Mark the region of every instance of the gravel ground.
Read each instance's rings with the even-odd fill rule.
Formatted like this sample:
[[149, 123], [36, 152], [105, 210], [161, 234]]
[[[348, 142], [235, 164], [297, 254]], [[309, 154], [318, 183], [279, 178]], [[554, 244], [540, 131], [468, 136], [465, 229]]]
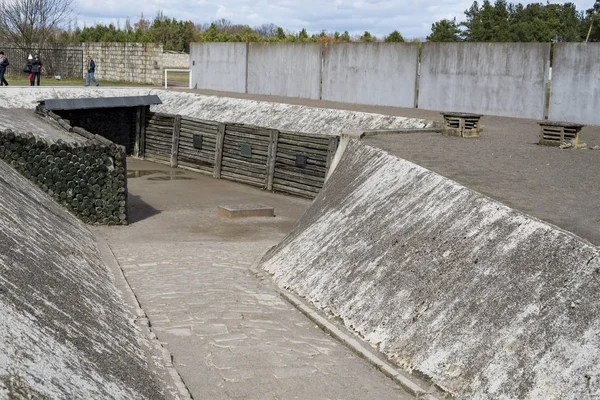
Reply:
[[[480, 138], [466, 138], [448, 137], [432, 133], [400, 135], [383, 135], [367, 138], [365, 142], [423, 166], [507, 205], [570, 231], [600, 246], [600, 151], [587, 149], [577, 150], [562, 150], [558, 148], [537, 145], [539, 126], [535, 121], [511, 118], [483, 117], [482, 124], [485, 129]], [[589, 147], [600, 144], [600, 126], [586, 127], [582, 137]]]

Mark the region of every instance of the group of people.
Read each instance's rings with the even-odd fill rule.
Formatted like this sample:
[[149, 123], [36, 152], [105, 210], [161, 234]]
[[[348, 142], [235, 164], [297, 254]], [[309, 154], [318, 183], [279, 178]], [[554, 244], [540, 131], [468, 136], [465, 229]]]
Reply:
[[[34, 56], [29, 55], [27, 63], [22, 70], [29, 74], [30, 86], [40, 86], [40, 80], [42, 68], [43, 65], [36, 53]], [[100, 86], [94, 76], [96, 67], [95, 62], [91, 56], [88, 56], [86, 67], [87, 73], [85, 86], [89, 86], [92, 80], [96, 86]], [[0, 86], [7, 86], [9, 85], [5, 78], [6, 69], [10, 64], [8, 58], [5, 56], [4, 51], [0, 51]]]

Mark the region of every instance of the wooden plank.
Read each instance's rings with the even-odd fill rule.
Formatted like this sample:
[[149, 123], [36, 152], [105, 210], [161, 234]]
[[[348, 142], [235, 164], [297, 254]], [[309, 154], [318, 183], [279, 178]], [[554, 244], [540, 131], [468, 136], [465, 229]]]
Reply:
[[266, 151], [268, 148], [269, 141], [260, 141], [248, 138], [244, 138], [236, 136], [226, 133], [224, 143], [233, 144], [238, 144], [238, 145], [246, 143], [250, 144], [254, 147], [260, 148]]
[[[290, 155], [282, 152], [278, 152], [276, 161], [285, 164], [295, 166], [296, 159], [295, 155]], [[326, 165], [326, 161], [317, 160], [309, 157], [307, 161], [307, 169], [314, 168], [321, 168], [325, 171]]]
[[174, 121], [172, 138], [171, 159], [171, 167], [173, 168], [177, 167], [177, 160], [179, 148], [179, 140], [181, 124], [181, 116], [177, 114]]
[[218, 126], [218, 122], [216, 121], [206, 120], [192, 117], [188, 116], [182, 116], [182, 123], [200, 124], [203, 125], [212, 126], [216, 129]]
[[259, 180], [263, 183], [266, 176], [266, 174], [262, 174], [253, 172], [246, 169], [242, 169], [228, 166], [229, 165], [223, 165], [222, 170], [224, 172], [228, 172], [237, 174], [241, 176], [244, 176], [252, 178]]
[[256, 179], [241, 175], [235, 174], [236, 173], [226, 172], [224, 171], [222, 174], [222, 178], [223, 178], [234, 181], [247, 184], [261, 188], [262, 188], [263, 183], [261, 179]]
[[211, 171], [211, 174], [214, 169], [214, 164], [210, 162], [205, 162], [207, 161], [193, 159], [181, 156], [178, 160], [179, 165], [183, 165], [188, 164], [194, 166], [198, 166], [198, 167], [202, 166]]
[[274, 182], [274, 191], [278, 192], [282, 192], [294, 195], [308, 198], [313, 199], [317, 196], [316, 195], [315, 193], [310, 191], [306, 191], [284, 185], [276, 184]]
[[328, 146], [328, 142], [327, 144], [320, 144], [303, 141], [291, 139], [280, 139], [280, 143], [295, 147], [307, 148], [312, 149], [318, 150], [327, 151]]
[[227, 158], [245, 161], [251, 162], [256, 164], [265, 165], [266, 167], [267, 161], [267, 157], [262, 155], [255, 155], [251, 158], [240, 156], [238, 149], [232, 150], [226, 147], [223, 152], [223, 159]]
[[196, 131], [201, 131], [216, 134], [218, 130], [218, 126], [211, 126], [196, 124], [192, 124], [188, 122], [183, 122], [182, 120], [182, 127], [186, 129]]
[[216, 138], [217, 132], [208, 132], [205, 130], [195, 129], [191, 129], [183, 125], [181, 127], [181, 134], [184, 135], [188, 136], [192, 136], [195, 134], [201, 134], [206, 137], [214, 139]]
[[214, 160], [214, 151], [197, 150], [182, 148], [180, 145], [179, 154], [180, 155], [185, 155], [189, 157], [198, 157], [207, 159]]
[[145, 106], [141, 108], [141, 114], [140, 118], [144, 123], [141, 124], [140, 141], [140, 150], [141, 148], [140, 156], [143, 160], [144, 158], [146, 140], [145, 142], [146, 134], [146, 115], [147, 107]]
[[142, 123], [141, 116], [141, 112], [142, 106], [137, 106], [136, 109], [136, 119], [135, 136], [135, 140], [133, 153], [136, 157], [140, 157], [141, 155], [140, 143], [141, 129]]
[[269, 137], [266, 137], [262, 135], [251, 134], [249, 133], [239, 132], [231, 129], [227, 129], [226, 132], [226, 136], [235, 136], [240, 138], [242, 138], [238, 140], [252, 139], [258, 142], [267, 144], [268, 145], [269, 141]]
[[215, 168], [213, 176], [218, 179], [221, 177], [221, 167], [223, 155], [223, 151], [225, 131], [225, 123], [218, 123], [218, 131], [216, 143], [215, 154]]
[[152, 142], [158, 144], [162, 144], [170, 147], [172, 143], [172, 141], [167, 138], [163, 136], [153, 135], [148, 135], [146, 139], [147, 142]]
[[256, 126], [252, 125], [233, 123], [228, 123], [227, 128], [238, 132], [245, 133], [255, 134], [264, 136], [268, 138], [270, 134], [269, 132], [269, 128], [261, 127]]
[[270, 136], [270, 142], [268, 154], [267, 159], [267, 167], [268, 165], [267, 173], [266, 190], [271, 191], [273, 190], [273, 183], [275, 168], [275, 164], [277, 152], [278, 140], [278, 136], [279, 132], [276, 130], [272, 130]]
[[325, 180], [325, 176], [319, 176], [301, 173], [297, 171], [288, 170], [284, 169], [275, 169], [275, 177], [282, 179], [286, 179], [299, 182], [300, 183], [304, 183], [318, 185], [323, 185]]
[[338, 137], [332, 137], [329, 142], [329, 144], [327, 152], [326, 169], [325, 176], [327, 176], [329, 172], [332, 162], [338, 147], [339, 139]]
[[273, 184], [276, 184], [290, 188], [300, 189], [308, 192], [312, 192], [316, 194], [321, 189], [318, 187], [316, 187], [312, 185], [308, 185], [302, 184], [296, 182], [279, 179], [275, 179]]
[[327, 155], [327, 150], [319, 150], [311, 149], [296, 147], [279, 143], [278, 148], [280, 153], [286, 153], [292, 155], [303, 154], [309, 156], [309, 158], [320, 159], [318, 160], [326, 161]]
[[198, 166], [193, 164], [189, 164], [185, 162], [180, 162], [179, 168], [203, 174], [210, 175], [212, 176], [213, 171], [213, 167], [212, 166], [208, 167]]
[[229, 160], [225, 159], [221, 162], [223, 163], [223, 167], [226, 166], [230, 168], [235, 168], [262, 175], [266, 175], [267, 171], [265, 167], [259, 165], [247, 163], [237, 160]]

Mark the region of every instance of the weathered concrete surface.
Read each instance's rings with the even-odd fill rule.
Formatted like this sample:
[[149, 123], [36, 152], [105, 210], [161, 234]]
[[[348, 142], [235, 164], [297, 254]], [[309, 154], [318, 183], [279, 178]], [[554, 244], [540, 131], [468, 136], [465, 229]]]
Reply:
[[259, 126], [301, 132], [336, 135], [344, 131], [354, 129], [383, 129], [420, 128], [432, 125], [432, 122], [417, 118], [408, 118], [371, 113], [285, 104], [267, 101], [258, 101], [227, 97], [198, 95], [193, 93], [157, 89], [135, 88], [65, 88], [61, 87], [23, 88], [10, 87], [0, 91], [0, 107], [13, 108], [34, 108], [40, 100], [48, 98], [75, 98], [128, 96], [157, 94], [164, 104], [151, 107], [151, 111], [181, 114], [207, 120], [253, 124]]
[[322, 100], [340, 101], [344, 102], [405, 107], [414, 107], [416, 99], [417, 71], [419, 48], [419, 43], [338, 43], [325, 46], [322, 86]]
[[[128, 165], [132, 178], [129, 183], [132, 224], [126, 227], [101, 227], [101, 232], [108, 242], [149, 319], [154, 333], [173, 356], [173, 363], [183, 378], [194, 399], [224, 400], [235, 399], [382, 399], [406, 400], [413, 398], [391, 380], [321, 330], [281, 298], [269, 279], [259, 279], [248, 269], [267, 249], [280, 241], [310, 204], [308, 200], [265, 192], [252, 187], [130, 158]], [[252, 203], [273, 205], [276, 210], [276, 218], [223, 219], [216, 214], [217, 205], [237, 203], [241, 198]]]
[[92, 234], [78, 221], [3, 162], [0, 162], [0, 398], [105, 399], [162, 399], [167, 397], [162, 382], [153, 370], [158, 367], [155, 358], [150, 365], [148, 342], [133, 322], [133, 316], [126, 311], [110, 273], [101, 260]]
[[40, 138], [48, 142], [54, 142], [61, 140], [67, 143], [76, 143], [81, 145], [88, 144], [90, 140], [76, 134], [70, 134], [60, 126], [52, 125], [43, 117], [34, 113], [32, 110], [0, 108], [0, 130], [11, 129], [14, 131], [23, 133], [28, 132], [34, 133], [36, 137]]
[[192, 73], [192, 87], [200, 89], [206, 89], [245, 93], [246, 89], [247, 55], [247, 43], [192, 43], [190, 49], [190, 66]]
[[433, 43], [423, 43], [421, 63], [418, 106], [425, 109], [476, 113], [492, 115], [542, 119], [544, 117], [546, 85], [548, 73], [550, 44], [534, 43]]
[[577, 399], [600, 397], [600, 264], [598, 250], [576, 236], [512, 210], [430, 171], [374, 148], [352, 140], [335, 172], [291, 234], [264, 257], [262, 267], [272, 274], [279, 285], [293, 290], [323, 310], [339, 318], [400, 365], [427, 374], [437, 384], [462, 398]]
[[250, 43], [248, 50], [248, 73], [247, 92], [255, 94], [276, 95], [314, 99], [320, 99], [321, 65], [321, 45], [317, 43]]
[[600, 43], [555, 43], [553, 59], [553, 71], [549, 112], [550, 120], [600, 125], [600, 116], [598, 112], [598, 104], [600, 104], [600, 71], [598, 67], [598, 61], [600, 57]]

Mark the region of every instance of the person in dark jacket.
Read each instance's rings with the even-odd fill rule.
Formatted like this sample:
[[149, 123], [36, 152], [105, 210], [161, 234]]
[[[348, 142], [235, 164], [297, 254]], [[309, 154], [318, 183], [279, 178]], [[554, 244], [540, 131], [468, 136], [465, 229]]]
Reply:
[[90, 84], [90, 79], [94, 82], [96, 86], [99, 86], [99, 84], [95, 78], [94, 76], [95, 70], [95, 66], [96, 68], [95, 62], [91, 56], [87, 56], [87, 74], [85, 86], [89, 86]]
[[38, 55], [36, 54], [33, 59], [31, 63], [32, 65], [32, 78], [30, 82], [31, 86], [35, 85], [36, 78], [37, 80], [37, 86], [40, 86], [40, 80], [42, 65], [41, 61], [39, 59]]
[[4, 85], [8, 86], [9, 85], [4, 76], [4, 75], [9, 64], [8, 58], [5, 56], [3, 51], [0, 51], [0, 86]]

